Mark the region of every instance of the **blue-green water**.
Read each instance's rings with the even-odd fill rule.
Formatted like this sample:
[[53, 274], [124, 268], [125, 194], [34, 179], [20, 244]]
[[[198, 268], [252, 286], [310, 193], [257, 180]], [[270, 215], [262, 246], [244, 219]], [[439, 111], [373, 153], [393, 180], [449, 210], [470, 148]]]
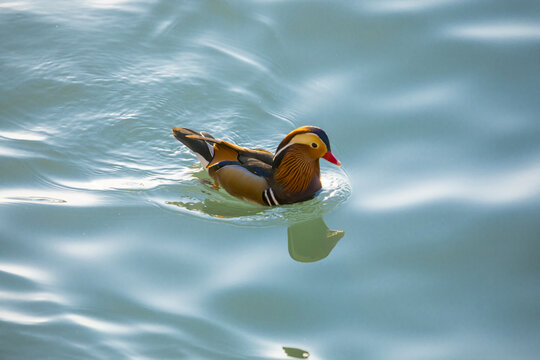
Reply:
[[[314, 359], [536, 359], [540, 351], [540, 3], [532, 1], [373, 0], [369, 1], [23, 1], [0, 1], [0, 359], [279, 359], [309, 356]], [[342, 169], [323, 164], [325, 190], [314, 201], [273, 210], [244, 204], [213, 188], [193, 155], [170, 135], [173, 125], [205, 130], [240, 145], [274, 149], [287, 132], [307, 123], [325, 128]]]

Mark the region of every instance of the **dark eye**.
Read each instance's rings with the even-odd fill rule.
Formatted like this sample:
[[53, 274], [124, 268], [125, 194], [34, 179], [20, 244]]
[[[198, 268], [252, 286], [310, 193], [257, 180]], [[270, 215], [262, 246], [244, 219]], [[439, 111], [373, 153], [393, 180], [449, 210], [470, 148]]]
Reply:
[[315, 143], [313, 143], [310, 145], [314, 148], [317, 148], [319, 146]]

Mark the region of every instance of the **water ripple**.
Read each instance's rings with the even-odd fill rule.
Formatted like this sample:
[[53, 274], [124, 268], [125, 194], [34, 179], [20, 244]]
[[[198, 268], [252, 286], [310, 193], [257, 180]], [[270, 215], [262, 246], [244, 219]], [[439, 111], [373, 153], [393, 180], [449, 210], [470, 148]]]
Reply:
[[446, 30], [447, 34], [453, 37], [461, 38], [466, 40], [485, 41], [498, 41], [515, 42], [532, 41], [536, 42], [540, 41], [540, 25], [533, 23], [528, 23], [520, 21], [512, 23], [471, 24], [461, 25], [455, 25]]
[[405, 112], [415, 112], [424, 108], [435, 107], [446, 104], [456, 100], [460, 95], [464, 93], [465, 85], [455, 81], [442, 82], [429, 84], [413, 88], [409, 87], [399, 92], [394, 90], [394, 93], [385, 93], [370, 103], [369, 106], [373, 106], [375, 110], [379, 111], [403, 114]]
[[0, 321], [13, 324], [28, 325], [35, 325], [49, 322], [54, 318], [50, 316], [31, 315], [19, 312], [2, 309], [0, 312]]
[[13, 140], [36, 141], [43, 141], [47, 139], [47, 136], [43, 134], [34, 132], [12, 131], [0, 131], [0, 137]]
[[511, 173], [493, 174], [488, 177], [461, 177], [451, 176], [419, 182], [388, 189], [383, 189], [379, 193], [371, 194], [363, 198], [356, 204], [361, 208], [372, 210], [390, 210], [407, 208], [439, 202], [446, 200], [457, 200], [465, 202], [480, 204], [510, 204], [528, 200], [540, 196], [540, 164], [536, 164], [526, 168], [518, 170]]
[[455, 4], [461, 1], [449, 0], [380, 0], [378, 1], [372, 1], [362, 4], [362, 8], [372, 12], [389, 13], [398, 12], [402, 13], [407, 12], [413, 12], [426, 11], [431, 9]]
[[116, 246], [107, 241], [107, 242], [100, 241], [97, 239], [93, 239], [88, 241], [82, 241], [59, 243], [57, 247], [58, 251], [72, 258], [76, 258], [88, 260], [102, 261], [106, 257], [112, 257], [122, 250], [120, 246]]
[[86, 181], [76, 181], [64, 180], [60, 182], [65, 187], [84, 190], [144, 190], [151, 189], [163, 184], [172, 182], [172, 180], [167, 181], [160, 179], [151, 177], [145, 178], [115, 177], [117, 178], [96, 178]]
[[31, 203], [49, 205], [87, 206], [92, 206], [101, 202], [101, 198], [98, 196], [85, 191], [54, 190], [46, 189], [5, 189], [0, 191], [0, 204], [5, 203]]
[[18, 276], [18, 277], [25, 278], [38, 283], [50, 283], [54, 277], [51, 274], [44, 270], [28, 265], [15, 264], [5, 263], [0, 263], [0, 272], [2, 272]]
[[261, 61], [257, 60], [253, 55], [234, 47], [218, 42], [212, 38], [208, 37], [205, 37], [197, 40], [199, 44], [217, 51], [241, 62], [251, 66], [262, 72], [267, 73], [268, 71], [267, 67], [262, 64]]
[[122, 325], [108, 321], [98, 319], [78, 314], [67, 314], [63, 317], [68, 320], [81, 327], [89, 328], [99, 333], [116, 334], [125, 334], [136, 333], [137, 329], [127, 324]]

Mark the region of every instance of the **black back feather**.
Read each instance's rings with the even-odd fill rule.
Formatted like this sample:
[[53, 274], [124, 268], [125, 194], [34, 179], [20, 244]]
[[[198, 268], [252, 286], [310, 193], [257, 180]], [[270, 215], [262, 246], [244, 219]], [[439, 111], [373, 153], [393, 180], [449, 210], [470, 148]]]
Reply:
[[193, 130], [185, 128], [173, 128], [173, 134], [175, 138], [181, 142], [191, 150], [196, 153], [201, 155], [203, 158], [209, 162], [212, 160], [213, 156], [210, 152], [207, 142], [199, 138], [190, 138], [189, 135], [195, 135], [199, 137], [204, 136], [204, 135]]

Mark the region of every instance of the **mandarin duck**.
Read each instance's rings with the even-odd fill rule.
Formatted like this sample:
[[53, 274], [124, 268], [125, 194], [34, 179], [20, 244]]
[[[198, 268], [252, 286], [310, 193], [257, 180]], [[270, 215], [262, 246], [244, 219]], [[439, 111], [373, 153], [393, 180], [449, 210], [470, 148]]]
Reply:
[[207, 132], [198, 132], [185, 128], [173, 128], [173, 136], [185, 145], [194, 153], [216, 183], [232, 195], [243, 200], [261, 205], [272, 206], [302, 202], [313, 198], [321, 188], [319, 159], [322, 158], [338, 166], [342, 165], [331, 152], [328, 136], [322, 129], [314, 126], [303, 126], [291, 132], [281, 141], [274, 154], [268, 151], [260, 149], [249, 149], [215, 138]]

